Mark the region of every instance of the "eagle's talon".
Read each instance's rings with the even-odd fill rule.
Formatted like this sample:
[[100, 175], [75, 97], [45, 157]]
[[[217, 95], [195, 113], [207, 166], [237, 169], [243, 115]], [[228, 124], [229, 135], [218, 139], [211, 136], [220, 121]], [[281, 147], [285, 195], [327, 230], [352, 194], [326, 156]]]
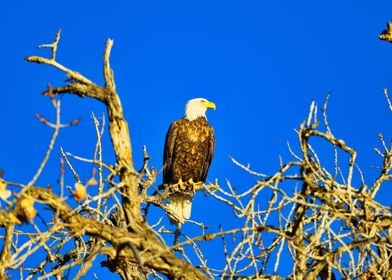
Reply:
[[183, 190], [184, 188], [185, 183], [181, 180], [183, 179], [178, 179], [180, 180], [176, 183], [171, 185], [171, 190], [172, 188], [173, 192], [178, 192]]

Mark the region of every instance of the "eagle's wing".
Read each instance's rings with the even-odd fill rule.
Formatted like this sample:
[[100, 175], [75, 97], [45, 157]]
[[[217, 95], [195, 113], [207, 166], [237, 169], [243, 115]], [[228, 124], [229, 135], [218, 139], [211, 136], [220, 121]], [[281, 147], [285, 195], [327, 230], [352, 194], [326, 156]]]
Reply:
[[210, 135], [208, 140], [209, 142], [208, 149], [205, 162], [204, 163], [202, 173], [202, 181], [205, 182], [212, 159], [214, 153], [214, 149], [215, 141], [214, 131], [212, 127], [210, 127], [210, 132], [209, 130]]
[[173, 176], [172, 171], [173, 173], [173, 155], [174, 151], [175, 139], [177, 135], [178, 127], [178, 123], [179, 122], [175, 121], [170, 126], [166, 135], [165, 142], [163, 160], [164, 165], [163, 168], [163, 183], [169, 184], [171, 179]]

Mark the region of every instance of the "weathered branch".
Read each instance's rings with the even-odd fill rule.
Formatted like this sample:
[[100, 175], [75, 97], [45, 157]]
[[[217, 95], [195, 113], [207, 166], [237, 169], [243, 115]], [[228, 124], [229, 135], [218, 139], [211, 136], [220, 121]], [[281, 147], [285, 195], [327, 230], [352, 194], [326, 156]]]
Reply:
[[57, 62], [55, 53], [60, 36], [58, 32], [55, 41], [56, 48], [53, 50], [53, 54], [50, 59], [37, 56], [30, 56], [25, 59], [29, 62], [40, 63], [50, 65], [66, 73], [73, 81], [73, 82], [65, 86], [52, 89], [51, 94], [69, 93], [75, 94], [81, 97], [87, 97], [99, 100], [105, 104], [108, 112], [109, 122], [109, 130], [117, 163], [116, 163], [121, 180], [121, 185], [123, 189], [123, 202], [124, 210], [129, 228], [135, 231], [142, 230], [140, 224], [143, 220], [140, 211], [140, 199], [138, 198], [136, 174], [133, 164], [131, 140], [128, 125], [124, 117], [121, 102], [115, 88], [113, 73], [109, 61], [110, 53], [113, 43], [112, 39], [107, 40], [104, 53], [104, 68], [105, 88], [97, 85], [79, 73], [68, 68]]

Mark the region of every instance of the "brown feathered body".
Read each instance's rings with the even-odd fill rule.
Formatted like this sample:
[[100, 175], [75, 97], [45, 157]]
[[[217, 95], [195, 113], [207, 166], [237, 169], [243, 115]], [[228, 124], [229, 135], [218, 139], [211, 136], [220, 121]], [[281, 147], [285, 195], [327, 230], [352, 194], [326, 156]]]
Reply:
[[182, 185], [183, 189], [175, 190], [176, 192], [168, 199], [168, 206], [178, 215], [180, 219], [189, 219], [191, 211], [191, 207], [193, 192], [193, 186], [190, 180], [196, 183], [204, 183], [206, 179], [213, 155], [214, 147], [214, 132], [204, 116], [191, 120], [185, 118], [173, 122], [169, 128], [166, 136], [164, 154], [163, 183], [169, 187], [182, 181]]

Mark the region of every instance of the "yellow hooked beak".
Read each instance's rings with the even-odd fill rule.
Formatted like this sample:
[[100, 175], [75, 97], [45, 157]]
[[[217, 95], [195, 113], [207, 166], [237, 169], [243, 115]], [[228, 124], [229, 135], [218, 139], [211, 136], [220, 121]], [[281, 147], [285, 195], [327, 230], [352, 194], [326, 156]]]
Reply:
[[215, 110], [216, 108], [216, 107], [215, 103], [208, 101], [207, 100], [204, 104], [205, 107], [211, 109]]

